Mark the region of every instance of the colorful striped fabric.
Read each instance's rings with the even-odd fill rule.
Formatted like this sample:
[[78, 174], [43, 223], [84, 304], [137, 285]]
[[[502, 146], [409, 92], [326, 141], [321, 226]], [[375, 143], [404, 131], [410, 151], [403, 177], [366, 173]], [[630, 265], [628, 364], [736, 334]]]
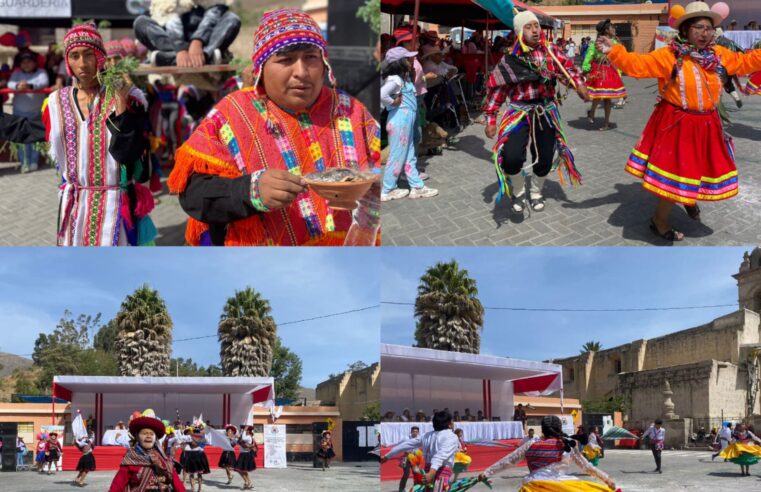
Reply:
[[[722, 176], [715, 178], [704, 177], [700, 180], [681, 177], [663, 170], [648, 161], [648, 157], [634, 149], [631, 154], [626, 166], [626, 171], [635, 176], [644, 179], [643, 187], [659, 195], [681, 203], [692, 205], [696, 200], [709, 201], [716, 201], [729, 198], [738, 194], [738, 172], [734, 170]], [[731, 146], [727, 145], [730, 152]]]
[[752, 74], [749, 80], [746, 85], [745, 89], [746, 95], [761, 95], [761, 72], [757, 72]]
[[616, 99], [628, 96], [625, 88], [597, 88], [587, 87], [590, 97], [601, 99], [607, 98], [612, 99]]
[[[493, 158], [499, 182], [499, 191], [496, 201], [500, 202], [504, 196], [510, 197], [509, 187], [510, 181], [502, 169], [501, 154], [501, 149], [512, 133], [525, 126], [530, 124], [529, 114], [537, 105], [521, 103], [513, 103], [509, 105], [508, 110], [503, 116], [498, 127], [498, 137], [493, 149]], [[553, 101], [543, 105], [544, 113], [542, 117], [556, 129], [556, 139], [559, 150], [557, 159], [552, 169], [558, 171], [560, 182], [564, 184], [563, 174], [565, 171], [566, 179], [572, 184], [581, 184], [581, 174], [575, 164], [575, 159], [568, 145], [557, 105]]]
[[641, 178], [645, 189], [663, 198], [687, 205], [694, 205], [696, 201], [716, 201], [730, 198], [738, 194], [738, 172], [734, 162], [735, 154], [732, 139], [724, 134], [717, 112], [699, 113], [685, 111], [662, 100], [657, 106], [640, 139], [627, 160], [625, 170], [634, 176]]
[[[194, 173], [233, 178], [266, 169], [282, 169], [300, 177], [324, 169], [349, 167], [361, 170], [370, 170], [379, 168], [379, 125], [359, 102], [340, 92], [325, 87], [314, 105], [305, 112], [294, 115], [283, 110], [251, 88], [234, 92], [223, 99], [199, 126], [188, 141], [177, 152], [175, 162], [168, 184], [173, 193], [184, 193], [189, 178]], [[351, 222], [350, 212], [330, 210], [326, 201], [310, 189], [287, 208], [259, 214], [228, 224], [226, 245], [340, 245]], [[208, 229], [208, 225], [189, 218], [185, 239], [189, 244], [200, 245], [202, 236]]]
[[561, 461], [564, 451], [564, 445], [562, 441], [558, 439], [551, 438], [547, 439], [542, 439], [534, 443], [526, 452], [525, 457], [530, 471], [534, 471], [549, 465], [553, 463]]

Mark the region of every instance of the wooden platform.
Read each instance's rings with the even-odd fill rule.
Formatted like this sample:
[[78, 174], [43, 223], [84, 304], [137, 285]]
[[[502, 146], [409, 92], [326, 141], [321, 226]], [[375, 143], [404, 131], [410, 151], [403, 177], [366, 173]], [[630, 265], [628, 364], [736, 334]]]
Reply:
[[[473, 459], [468, 468], [468, 472], [479, 472], [484, 470], [492, 464], [498, 461], [516, 449], [521, 444], [521, 440], [499, 440], [500, 443], [509, 445], [512, 447], [504, 447], [477, 445], [468, 445], [468, 455]], [[403, 469], [399, 467], [399, 462], [401, 455], [381, 465], [381, 481], [392, 480], [398, 481], [402, 477]], [[381, 454], [383, 457], [391, 448], [383, 447]], [[525, 459], [516, 465], [519, 467], [526, 466]]]
[[[126, 448], [119, 446], [96, 446], [93, 452], [96, 463], [96, 470], [101, 471], [113, 471], [117, 470], [126, 452]], [[63, 446], [62, 467], [64, 471], [75, 471], [78, 463], [81, 453], [76, 446]], [[214, 446], [207, 446], [203, 449], [207, 456], [211, 470], [218, 468], [218, 464], [222, 449]], [[263, 449], [261, 446], [255, 460], [257, 468], [263, 468], [264, 454]], [[175, 459], [179, 461], [180, 453], [178, 449]], [[239, 453], [236, 450], [236, 457]]]

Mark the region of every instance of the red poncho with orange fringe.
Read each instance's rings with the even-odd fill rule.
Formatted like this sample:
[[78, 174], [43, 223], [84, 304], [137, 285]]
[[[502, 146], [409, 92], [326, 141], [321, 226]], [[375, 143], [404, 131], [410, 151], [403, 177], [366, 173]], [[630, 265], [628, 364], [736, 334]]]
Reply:
[[[363, 105], [345, 93], [324, 87], [312, 107], [298, 114], [288, 113], [251, 88], [241, 89], [222, 99], [202, 122], [187, 142], [178, 149], [173, 170], [167, 182], [172, 193], [183, 193], [193, 173], [235, 178], [268, 169], [283, 169], [300, 176], [330, 168], [349, 167], [364, 171], [378, 169], [380, 165], [379, 125]], [[234, 246], [276, 245], [283, 246], [310, 245], [341, 245], [352, 222], [351, 212], [332, 210], [327, 202], [311, 190], [301, 194], [288, 208], [254, 215], [228, 224], [225, 245]], [[185, 237], [189, 245], [200, 245], [209, 225], [189, 217]]]

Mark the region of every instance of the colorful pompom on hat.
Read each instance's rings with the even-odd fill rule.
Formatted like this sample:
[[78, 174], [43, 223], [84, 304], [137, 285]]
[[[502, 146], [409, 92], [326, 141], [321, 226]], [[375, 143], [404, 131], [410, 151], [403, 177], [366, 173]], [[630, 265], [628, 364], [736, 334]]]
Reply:
[[263, 67], [267, 60], [278, 51], [288, 46], [305, 43], [318, 47], [321, 51], [331, 85], [335, 87], [336, 83], [333, 73], [328, 61], [327, 41], [324, 37], [320, 28], [313, 18], [300, 9], [281, 9], [268, 12], [263, 15], [258, 28], [254, 35], [253, 42], [253, 56], [255, 88], [261, 80]]
[[65, 61], [68, 75], [74, 76], [68, 61], [69, 54], [72, 49], [82, 47], [91, 48], [95, 53], [98, 71], [105, 67], [106, 53], [102, 38], [95, 25], [88, 23], [77, 25], [71, 28], [66, 34], [63, 41]]

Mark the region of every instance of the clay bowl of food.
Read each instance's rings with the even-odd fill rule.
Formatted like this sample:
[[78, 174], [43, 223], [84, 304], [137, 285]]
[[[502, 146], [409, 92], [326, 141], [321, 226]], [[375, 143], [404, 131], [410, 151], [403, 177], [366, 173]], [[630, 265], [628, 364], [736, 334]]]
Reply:
[[335, 168], [320, 172], [310, 173], [304, 177], [309, 187], [313, 189], [319, 196], [327, 200], [330, 208], [341, 210], [352, 210], [357, 208], [359, 199], [365, 195], [377, 178], [375, 174], [368, 172], [362, 172], [351, 169], [341, 168]]

